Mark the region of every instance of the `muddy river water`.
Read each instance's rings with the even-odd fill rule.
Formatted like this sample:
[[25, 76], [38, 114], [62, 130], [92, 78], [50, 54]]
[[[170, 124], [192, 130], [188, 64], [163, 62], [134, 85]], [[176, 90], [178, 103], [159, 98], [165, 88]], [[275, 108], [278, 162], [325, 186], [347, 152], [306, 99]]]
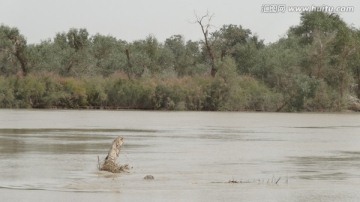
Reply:
[[[0, 201], [74, 201], [78, 202], [121, 201], [273, 201], [360, 201], [360, 114], [352, 113], [336, 114], [324, 114], [306, 113], [302, 114], [274, 113], [195, 112], [104, 111], [38, 110], [0, 110]], [[129, 173], [115, 174], [97, 171], [98, 156], [102, 160], [106, 155], [113, 139], [119, 135], [125, 138], [118, 160], [120, 164], [128, 164], [132, 168]], [[145, 175], [153, 175], [155, 180], [143, 180]]]

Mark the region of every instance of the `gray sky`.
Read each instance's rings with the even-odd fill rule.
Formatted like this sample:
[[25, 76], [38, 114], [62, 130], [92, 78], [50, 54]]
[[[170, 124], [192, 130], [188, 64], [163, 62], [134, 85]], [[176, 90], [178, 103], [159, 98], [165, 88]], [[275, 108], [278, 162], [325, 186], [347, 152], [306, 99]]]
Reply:
[[[289, 27], [299, 23], [300, 12], [289, 12], [289, 6], [320, 6], [324, 5], [337, 7], [342, 6], [354, 6], [355, 12], [339, 12], [340, 16], [349, 24], [360, 29], [360, 0], [347, 0], [343, 1], [335, 0], [290, 0], [253, 0], [246, 3], [236, 0], [130, 0], [8, 0], [0, 0], [0, 23], [10, 26], [19, 28], [21, 32], [27, 39], [29, 43], [36, 43], [46, 39], [53, 38], [57, 32], [67, 31], [71, 28], [86, 28], [92, 36], [97, 33], [113, 36], [123, 40], [132, 41], [138, 39], [143, 39], [151, 33], [161, 41], [175, 34], [181, 34], [187, 39], [196, 40], [201, 39], [201, 31], [196, 24], [191, 23], [194, 19], [194, 11], [201, 15], [208, 11], [215, 14], [212, 23], [214, 25], [213, 30], [220, 28], [223, 24], [236, 24], [248, 28], [267, 43], [275, 41], [285, 34]], [[262, 6], [268, 4], [282, 4], [286, 6], [286, 11], [282, 13], [262, 13]]]

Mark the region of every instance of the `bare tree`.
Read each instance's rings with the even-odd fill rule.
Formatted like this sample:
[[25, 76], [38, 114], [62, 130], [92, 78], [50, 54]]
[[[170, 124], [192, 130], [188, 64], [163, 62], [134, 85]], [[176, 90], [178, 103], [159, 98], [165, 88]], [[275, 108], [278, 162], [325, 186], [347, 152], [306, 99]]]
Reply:
[[205, 46], [207, 51], [210, 58], [211, 68], [211, 76], [214, 77], [216, 76], [217, 70], [215, 64], [215, 57], [212, 46], [210, 45], [209, 40], [209, 29], [211, 26], [211, 21], [214, 15], [213, 14], [209, 14], [208, 10], [207, 13], [205, 15], [201, 16], [198, 16], [195, 12], [195, 16], [196, 20], [195, 23], [199, 24], [201, 28], [202, 33], [204, 37]]

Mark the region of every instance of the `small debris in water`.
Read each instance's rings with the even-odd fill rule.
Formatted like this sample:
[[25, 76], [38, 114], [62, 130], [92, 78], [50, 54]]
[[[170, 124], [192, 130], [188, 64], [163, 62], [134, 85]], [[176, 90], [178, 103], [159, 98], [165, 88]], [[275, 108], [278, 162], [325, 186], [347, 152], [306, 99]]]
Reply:
[[142, 179], [147, 180], [154, 180], [155, 179], [154, 176], [150, 175], [147, 175]]
[[228, 183], [240, 183], [240, 181], [233, 180], [229, 180]]
[[[256, 184], [265, 184], [265, 181], [264, 179], [260, 179], [246, 180], [237, 180], [233, 179], [226, 182], [211, 182], [214, 183], [221, 183], [238, 184], [252, 183]], [[276, 178], [274, 175], [271, 179], [267, 179], [267, 183], [266, 184], [269, 184], [278, 185], [282, 178], [280, 177]], [[288, 178], [286, 178], [285, 183], [288, 184]]]

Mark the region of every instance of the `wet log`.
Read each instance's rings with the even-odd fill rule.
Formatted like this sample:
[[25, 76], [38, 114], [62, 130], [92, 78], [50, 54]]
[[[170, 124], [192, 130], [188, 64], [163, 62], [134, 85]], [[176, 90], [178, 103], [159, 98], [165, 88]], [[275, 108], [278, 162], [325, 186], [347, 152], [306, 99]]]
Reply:
[[119, 157], [121, 146], [122, 146], [124, 142], [122, 137], [119, 136], [114, 140], [110, 149], [104, 161], [104, 162], [100, 168], [100, 170], [115, 173], [119, 173], [128, 171], [128, 165], [121, 165], [116, 163], [118, 157]]

